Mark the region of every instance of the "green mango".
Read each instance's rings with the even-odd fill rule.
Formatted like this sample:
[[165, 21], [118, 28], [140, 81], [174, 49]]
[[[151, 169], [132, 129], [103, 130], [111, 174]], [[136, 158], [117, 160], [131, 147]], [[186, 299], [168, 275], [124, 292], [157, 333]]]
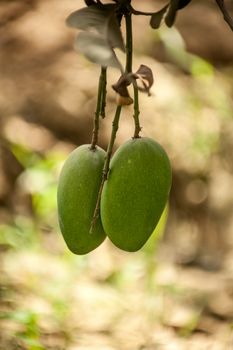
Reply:
[[101, 218], [104, 229], [107, 235], [113, 243], [120, 249], [133, 252], [139, 250], [146, 242], [154, 230], [161, 216], [167, 202], [171, 186], [171, 182], [172, 176], [170, 163], [167, 155], [163, 148], [156, 142], [152, 138], [143, 138], [131, 139], [121, 146], [114, 155], [110, 163], [110, 169], [108, 178], [105, 182], [101, 198]]
[[90, 233], [91, 224], [99, 190], [102, 178], [102, 173], [106, 152], [102, 149], [98, 147], [94, 150], [90, 150], [90, 145], [82, 145], [77, 148], [69, 155], [62, 169], [58, 183], [57, 199], [59, 224], [65, 241], [69, 249], [74, 253], [80, 255], [86, 254], [99, 246], [104, 240], [106, 236], [101, 221], [100, 216], [97, 220], [92, 232]]

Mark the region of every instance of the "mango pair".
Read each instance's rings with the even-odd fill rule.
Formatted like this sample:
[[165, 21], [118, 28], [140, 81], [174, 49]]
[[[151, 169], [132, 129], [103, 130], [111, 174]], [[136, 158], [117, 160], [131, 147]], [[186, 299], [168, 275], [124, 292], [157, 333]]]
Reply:
[[67, 245], [72, 252], [79, 255], [88, 253], [98, 247], [104, 240], [107, 235], [114, 245], [123, 250], [130, 251], [137, 251], [144, 245], [157, 225], [168, 199], [171, 183], [171, 168], [169, 160], [163, 148], [151, 138], [144, 137], [129, 140], [118, 149], [111, 160], [108, 178], [105, 182], [101, 198], [101, 205], [100, 214], [91, 233], [90, 229], [102, 177], [102, 173], [106, 154], [104, 150], [98, 147], [94, 150], [90, 150], [90, 145], [83, 145], [75, 149], [70, 155], [63, 166], [58, 185], [58, 212], [60, 228]]

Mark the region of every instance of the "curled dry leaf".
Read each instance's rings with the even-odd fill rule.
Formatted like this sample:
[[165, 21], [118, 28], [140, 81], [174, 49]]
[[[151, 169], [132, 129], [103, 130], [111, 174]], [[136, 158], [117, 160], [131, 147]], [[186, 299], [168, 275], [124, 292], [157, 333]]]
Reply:
[[139, 86], [140, 91], [146, 92], [148, 95], [149, 96], [151, 95], [150, 90], [154, 82], [153, 74], [151, 69], [148, 66], [144, 65], [140, 65], [140, 66], [136, 73], [133, 74], [134, 78], [140, 80], [143, 86], [143, 88], [140, 88]]
[[117, 82], [112, 87], [116, 92], [119, 100], [121, 96], [121, 100], [125, 103], [122, 104], [129, 104], [133, 103], [133, 101], [129, 94], [128, 89], [127, 87], [131, 84], [136, 84], [136, 80], [138, 79], [142, 83], [142, 87], [139, 86], [138, 89], [143, 92], [146, 92], [150, 97], [150, 89], [152, 86], [154, 82], [153, 74], [151, 69], [148, 66], [144, 65], [140, 65], [139, 69], [134, 73], [126, 73], [121, 76]]
[[133, 103], [133, 99], [129, 96], [127, 97], [121, 96], [121, 95], [117, 93], [116, 96], [116, 104], [122, 106], [127, 105], [131, 105]]
[[127, 87], [128, 86], [132, 83], [132, 73], [130, 74], [123, 74], [119, 79], [116, 84], [112, 85], [113, 90], [115, 91], [117, 95], [116, 100], [118, 105], [129, 105], [133, 103], [133, 99], [130, 96]]

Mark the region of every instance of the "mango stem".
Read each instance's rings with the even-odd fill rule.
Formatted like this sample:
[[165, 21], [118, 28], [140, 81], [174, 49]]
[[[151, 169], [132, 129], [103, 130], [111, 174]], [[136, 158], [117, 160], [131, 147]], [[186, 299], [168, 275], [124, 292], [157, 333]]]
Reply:
[[[100, 209], [100, 202], [104, 184], [108, 177], [109, 170], [109, 166], [114, 144], [119, 125], [119, 121], [122, 108], [122, 105], [117, 105], [112, 125], [112, 130], [110, 140], [108, 146], [103, 172], [102, 179], [98, 194], [96, 205], [94, 212], [90, 230], [90, 233], [92, 233], [97, 219], [99, 215]], [[126, 11], [124, 15], [126, 23], [126, 58], [125, 73], [131, 73], [132, 71], [133, 42], [132, 27], [132, 20], [130, 11]], [[138, 90], [137, 85], [135, 80], [134, 87], [134, 115], [135, 127], [134, 138], [139, 138], [139, 133], [141, 129], [139, 122], [139, 111], [138, 94]]]
[[97, 102], [94, 120], [94, 124], [93, 128], [91, 145], [90, 149], [94, 151], [98, 142], [99, 128], [100, 121], [100, 116], [105, 117], [106, 96], [106, 86], [107, 82], [106, 69], [105, 67], [101, 67], [101, 71], [99, 79], [98, 92]]
[[90, 230], [90, 233], [92, 233], [97, 219], [99, 215], [100, 207], [101, 196], [102, 194], [104, 184], [108, 177], [110, 161], [116, 136], [119, 126], [119, 122], [122, 106], [118, 105], [116, 109], [115, 114], [112, 125], [112, 130], [110, 140], [108, 146], [102, 175], [102, 179], [99, 190], [95, 209], [94, 212]]
[[[133, 59], [132, 55], [133, 51], [133, 42], [132, 21], [132, 15], [129, 10], [129, 12], [125, 14], [126, 30], [126, 38], [127, 42], [126, 47], [126, 52], [127, 56], [126, 63], [126, 72], [128, 73], [132, 73], [132, 63]], [[140, 122], [139, 117], [140, 112], [139, 109], [139, 99], [138, 88], [136, 80], [133, 81], [134, 99], [134, 113], [133, 117], [134, 119], [135, 129], [133, 138], [140, 138], [139, 134], [141, 130]]]
[[141, 129], [139, 117], [140, 112], [139, 107], [138, 88], [136, 80], [133, 82], [134, 94], [134, 113], [133, 118], [134, 116], [135, 127], [134, 134], [133, 138], [140, 138], [140, 136], [139, 134], [142, 128]]

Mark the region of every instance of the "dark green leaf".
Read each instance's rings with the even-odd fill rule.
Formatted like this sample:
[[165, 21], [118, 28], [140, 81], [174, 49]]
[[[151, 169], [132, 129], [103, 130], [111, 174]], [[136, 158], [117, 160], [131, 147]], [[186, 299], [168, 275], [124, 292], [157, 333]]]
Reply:
[[85, 4], [88, 6], [90, 6], [96, 4], [94, 0], [85, 0]]
[[174, 24], [176, 18], [176, 14], [178, 10], [180, 10], [188, 5], [191, 1], [192, 0], [170, 0], [170, 4], [167, 15], [166, 16], [165, 18], [165, 22], [169, 28], [170, 27]]
[[178, 8], [179, 10], [187, 6], [192, 0], [180, 0], [179, 3], [179, 7]]
[[166, 23], [168, 27], [170, 27], [174, 24], [176, 16], [176, 12], [177, 12], [179, 8], [180, 0], [172, 0], [170, 1], [170, 5], [168, 11], [168, 12], [165, 18], [165, 23]]
[[93, 5], [86, 7], [74, 12], [67, 18], [66, 22], [68, 26], [88, 31], [97, 32], [104, 40], [109, 42], [112, 47], [117, 47], [124, 51], [125, 49], [124, 43], [121, 31], [119, 27], [115, 12], [116, 5], [112, 4], [107, 4], [105, 5]]
[[153, 14], [152, 14], [150, 22], [151, 27], [154, 29], [156, 29], [160, 27], [162, 19], [163, 19], [163, 17], [167, 10], [168, 6], [167, 4], [165, 7], [164, 7], [159, 11]]
[[97, 33], [81, 32], [77, 37], [75, 43], [75, 49], [82, 53], [91, 61], [105, 67], [109, 66], [121, 69], [121, 66], [113, 50], [105, 40]]

